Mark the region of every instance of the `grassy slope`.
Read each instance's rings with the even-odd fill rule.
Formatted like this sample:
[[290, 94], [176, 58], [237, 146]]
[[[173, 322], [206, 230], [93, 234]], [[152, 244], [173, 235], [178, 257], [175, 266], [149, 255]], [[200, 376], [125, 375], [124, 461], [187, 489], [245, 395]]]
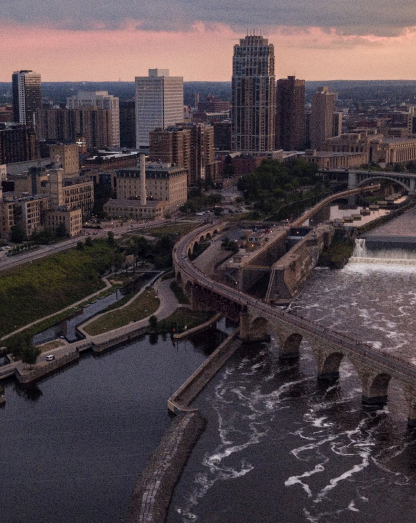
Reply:
[[49, 257], [39, 261], [21, 266], [1, 274], [0, 281], [0, 337], [35, 320], [53, 313], [98, 290], [104, 286], [94, 266], [93, 260], [88, 251], [69, 250]]

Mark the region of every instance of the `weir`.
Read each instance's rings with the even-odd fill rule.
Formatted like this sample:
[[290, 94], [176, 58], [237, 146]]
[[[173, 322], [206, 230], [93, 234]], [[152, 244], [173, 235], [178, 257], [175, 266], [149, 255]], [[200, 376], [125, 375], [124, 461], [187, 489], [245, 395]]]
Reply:
[[369, 247], [365, 238], [355, 239], [355, 246], [352, 257], [350, 258], [349, 263], [378, 264], [395, 264], [409, 266], [416, 265], [416, 245], [412, 244], [412, 249], [396, 248], [393, 244], [390, 248], [386, 248], [386, 242], [384, 239], [378, 247], [376, 243], [372, 242]]

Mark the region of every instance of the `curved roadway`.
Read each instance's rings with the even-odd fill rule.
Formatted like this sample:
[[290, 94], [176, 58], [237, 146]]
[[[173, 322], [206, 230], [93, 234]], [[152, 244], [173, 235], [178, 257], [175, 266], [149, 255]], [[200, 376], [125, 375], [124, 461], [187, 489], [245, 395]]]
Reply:
[[248, 305], [256, 309], [261, 317], [263, 313], [276, 318], [280, 323], [286, 323], [289, 328], [295, 327], [300, 334], [305, 335], [310, 334], [331, 342], [335, 345], [359, 357], [368, 364], [375, 363], [377, 367], [407, 382], [416, 387], [416, 382], [412, 383], [416, 378], [416, 367], [402, 360], [391, 355], [382, 354], [371, 346], [363, 343], [348, 336], [332, 330], [306, 319], [278, 309], [245, 293], [213, 280], [195, 266], [187, 256], [188, 244], [196, 237], [211, 229], [213, 225], [211, 223], [192, 231], [180, 239], [175, 246], [173, 252], [173, 259], [176, 266], [192, 280], [222, 296], [244, 307]]

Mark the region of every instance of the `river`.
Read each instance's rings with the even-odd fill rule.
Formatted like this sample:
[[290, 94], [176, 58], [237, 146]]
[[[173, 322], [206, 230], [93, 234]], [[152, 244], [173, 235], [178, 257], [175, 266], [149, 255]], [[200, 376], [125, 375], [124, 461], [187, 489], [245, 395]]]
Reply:
[[[170, 339], [147, 337], [95, 358], [91, 353], [83, 355], [79, 363], [56, 374], [26, 392], [18, 388], [13, 380], [4, 383], [6, 403], [0, 410], [0, 523], [118, 523], [125, 517], [135, 480], [170, 422], [167, 409], [167, 399], [194, 371], [225, 337], [224, 332], [210, 331], [190, 341], [174, 342]], [[226, 331], [225, 320], [219, 326]]]
[[[270, 344], [259, 344], [242, 348], [195, 402], [208, 421], [207, 429], [196, 446], [175, 492], [167, 523], [187, 523], [193, 521], [208, 523], [333, 523], [340, 520], [346, 523], [384, 523], [412, 521], [416, 512], [416, 435], [407, 428], [407, 409], [400, 386], [392, 380], [389, 387], [389, 403], [378, 410], [364, 410], [361, 405], [361, 391], [359, 379], [352, 365], [345, 358], [341, 366], [339, 383], [326, 388], [317, 384], [315, 360], [308, 343], [302, 341], [300, 362], [289, 365], [279, 364], [273, 339]], [[341, 271], [315, 270], [304, 286], [301, 294], [291, 307], [295, 313], [367, 342], [380, 349], [416, 361], [415, 336], [416, 268], [396, 265], [350, 263]]]

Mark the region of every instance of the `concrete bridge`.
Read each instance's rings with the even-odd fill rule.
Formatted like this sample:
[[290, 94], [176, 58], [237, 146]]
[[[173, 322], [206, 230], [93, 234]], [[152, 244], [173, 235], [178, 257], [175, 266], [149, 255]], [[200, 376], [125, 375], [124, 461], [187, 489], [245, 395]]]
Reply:
[[319, 171], [322, 176], [332, 176], [338, 179], [348, 179], [348, 189], [351, 190], [363, 185], [368, 185], [370, 181], [375, 183], [383, 180], [387, 180], [400, 185], [411, 194], [415, 194], [416, 184], [416, 174], [412, 173], [402, 173], [382, 171], [354, 170], [331, 169], [327, 171]]
[[188, 257], [191, 247], [195, 241], [205, 241], [227, 225], [210, 223], [190, 232], [177, 243], [173, 252], [173, 258], [176, 278], [190, 298], [193, 310], [209, 308], [220, 312], [227, 317], [240, 323], [240, 336], [243, 341], [258, 341], [268, 339], [272, 333], [278, 341], [279, 358], [284, 359], [299, 358], [299, 347], [303, 337], [309, 342], [316, 359], [318, 367], [318, 380], [336, 380], [339, 376], [339, 367], [343, 358], [347, 357], [354, 366], [361, 381], [363, 404], [370, 405], [384, 404], [387, 400], [389, 383], [392, 377], [401, 383], [408, 406], [408, 422], [410, 426], [416, 426], [416, 367], [391, 355], [384, 354], [370, 346], [303, 318], [280, 310], [239, 290], [214, 281], [195, 267]]

